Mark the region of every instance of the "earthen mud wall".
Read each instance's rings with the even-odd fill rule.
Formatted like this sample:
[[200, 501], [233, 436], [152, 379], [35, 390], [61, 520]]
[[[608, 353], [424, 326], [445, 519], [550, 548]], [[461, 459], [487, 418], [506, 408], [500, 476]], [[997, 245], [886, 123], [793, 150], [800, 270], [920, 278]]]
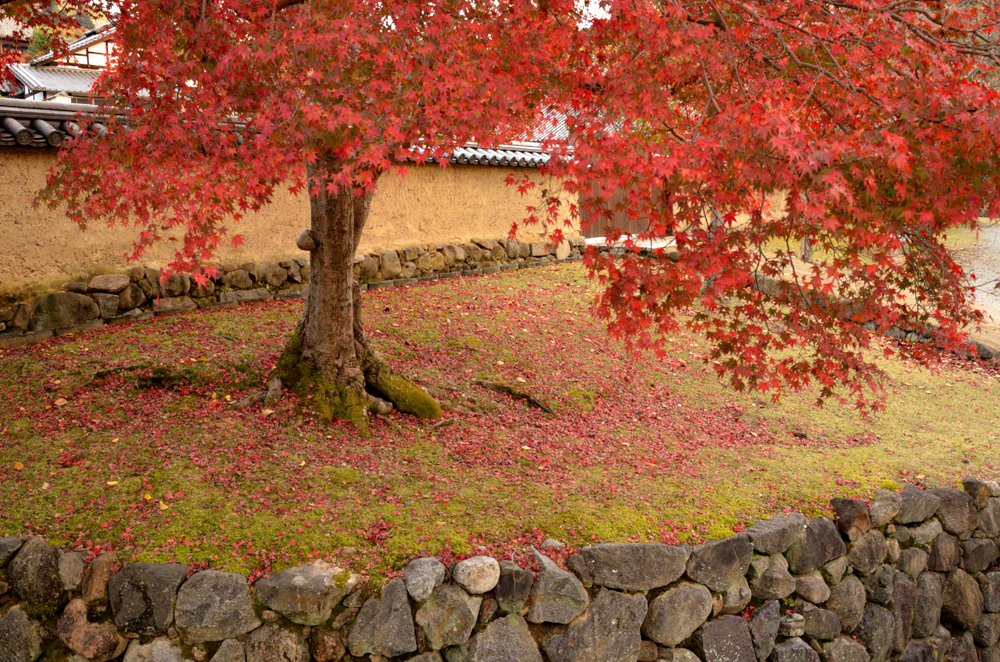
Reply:
[[[109, 227], [95, 222], [83, 232], [59, 211], [32, 205], [37, 194], [44, 186], [46, 174], [55, 159], [56, 151], [0, 147], [0, 299], [11, 299], [20, 294], [60, 288], [66, 281], [83, 279], [101, 273], [120, 272], [134, 266], [159, 268], [171, 262], [173, 251], [169, 241], [149, 252], [138, 265], [127, 262], [136, 233], [135, 228]], [[447, 166], [428, 165], [410, 167], [405, 177], [389, 172], [380, 181], [359, 253], [369, 253], [429, 244], [466, 243], [473, 239], [499, 239], [507, 236], [512, 226], [526, 216], [526, 207], [537, 201], [505, 183], [508, 173], [520, 177], [527, 173], [544, 183], [536, 169], [462, 165]], [[230, 233], [243, 235], [246, 244], [237, 251], [227, 246], [215, 257], [220, 262], [281, 261], [303, 256], [295, 247], [295, 236], [309, 225], [308, 197], [281, 191], [269, 206], [232, 225]], [[542, 227], [522, 228], [517, 237], [525, 241], [541, 239]]]

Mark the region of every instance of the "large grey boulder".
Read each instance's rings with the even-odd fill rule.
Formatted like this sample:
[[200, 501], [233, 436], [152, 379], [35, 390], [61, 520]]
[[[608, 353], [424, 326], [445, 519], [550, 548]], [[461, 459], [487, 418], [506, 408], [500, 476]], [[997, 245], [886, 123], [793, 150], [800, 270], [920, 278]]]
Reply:
[[780, 553], [772, 556], [761, 556], [752, 560], [748, 569], [748, 576], [750, 580], [750, 588], [754, 597], [763, 600], [780, 600], [792, 594], [796, 588], [796, 581], [789, 571], [786, 559]]
[[482, 600], [482, 596], [471, 596], [459, 586], [448, 584], [437, 587], [416, 613], [415, 622], [423, 630], [428, 647], [435, 651], [445, 647], [460, 645], [468, 640], [477, 621]]
[[819, 571], [815, 570], [795, 578], [795, 594], [807, 601], [816, 604], [820, 604], [826, 601], [830, 595], [830, 589], [823, 578], [822, 574]]
[[988, 538], [996, 538], [1000, 537], [1000, 499], [994, 498], [990, 498], [988, 504], [978, 512], [978, 526], [980, 531]]
[[863, 617], [857, 627], [853, 629], [853, 633], [866, 647], [871, 657], [871, 662], [885, 662], [892, 650], [894, 631], [894, 622], [892, 613], [888, 610], [875, 604], [870, 603], [866, 605]]
[[869, 507], [869, 512], [872, 528], [880, 528], [890, 523], [899, 511], [902, 505], [902, 499], [900, 494], [895, 492], [883, 490], [878, 490], [874, 499]]
[[439, 560], [433, 557], [416, 558], [409, 562], [404, 570], [404, 581], [407, 591], [412, 599], [418, 602], [422, 602], [428, 598], [436, 587], [442, 584], [446, 573], [446, 568]]
[[978, 511], [972, 499], [965, 491], [955, 488], [935, 488], [927, 491], [938, 497], [941, 501], [935, 513], [945, 530], [957, 536], [963, 536], [973, 531], [978, 523]]
[[724, 592], [747, 573], [753, 551], [752, 545], [746, 535], [735, 535], [730, 537], [695, 546], [692, 550], [686, 565], [686, 573], [689, 578], [717, 592]]
[[356, 657], [367, 655], [382, 655], [386, 657], [393, 657], [417, 651], [417, 646], [412, 615], [410, 609], [404, 582], [399, 578], [388, 583], [382, 590], [381, 598], [370, 597], [364, 604], [348, 636], [347, 644], [351, 654]]
[[252, 632], [246, 641], [244, 646], [246, 662], [310, 662], [311, 656], [306, 642], [299, 632], [281, 628], [275, 624], [263, 626]]
[[506, 613], [518, 613], [523, 608], [529, 597], [534, 581], [533, 573], [511, 561], [501, 560], [499, 564], [500, 568], [500, 577], [494, 593], [500, 610]]
[[297, 566], [259, 580], [255, 583], [257, 599], [260, 603], [300, 625], [315, 626], [322, 624], [330, 618], [332, 611], [349, 591], [346, 582], [345, 572], [339, 568], [318, 564]]
[[628, 544], [624, 543], [605, 543], [584, 548], [570, 559], [569, 565], [580, 577], [584, 584], [629, 591], [647, 591], [670, 584], [680, 578], [691, 554], [689, 546], [673, 546], [651, 543]]
[[18, 537], [0, 537], [0, 568], [6, 565], [22, 545], [22, 540]]
[[803, 574], [817, 569], [827, 562], [845, 554], [847, 549], [833, 521], [825, 517], [820, 517], [807, 520], [801, 536], [796, 539], [785, 553], [792, 574]]
[[713, 621], [708, 622], [696, 631], [693, 638], [695, 650], [703, 662], [757, 662], [747, 621], [738, 616], [727, 615]]
[[895, 517], [895, 521], [901, 524], [906, 524], [922, 522], [933, 516], [941, 502], [939, 497], [908, 482], [900, 495], [901, 499], [901, 506]]
[[753, 596], [748, 583], [745, 577], [740, 577], [723, 595], [723, 603], [721, 613], [726, 614], [740, 614], [750, 602]]
[[980, 583], [982, 593], [984, 597], [984, 611], [992, 613], [1000, 612], [1000, 572], [995, 571], [979, 575], [977, 578]]
[[917, 594], [916, 585], [906, 574], [896, 570], [895, 572], [893, 590], [892, 610], [894, 621], [893, 650], [898, 653], [903, 653], [912, 635], [912, 623], [914, 616]]
[[510, 614], [504, 618], [493, 621], [482, 631], [475, 635], [462, 649], [464, 662], [542, 662], [541, 654], [525, 620], [519, 614]]
[[242, 575], [211, 570], [204, 570], [193, 575], [185, 581], [178, 592], [175, 610], [175, 623], [182, 637], [189, 643], [199, 643], [207, 641], [219, 641], [248, 633], [261, 625], [254, 611], [245, 579]]
[[795, 610], [804, 617], [803, 627], [804, 635], [820, 641], [835, 640], [841, 632], [842, 626], [840, 619], [835, 613], [829, 610], [820, 608], [800, 600], [796, 602]]
[[896, 567], [912, 579], [916, 580], [927, 567], [929, 556], [924, 550], [916, 548], [903, 549]]
[[688, 582], [682, 582], [665, 591], [650, 602], [642, 628], [643, 635], [661, 645], [669, 647], [678, 645], [685, 640], [711, 615], [713, 599], [710, 591], [702, 585]]
[[832, 641], [823, 644], [823, 658], [824, 662], [870, 662], [870, 657], [864, 645], [848, 637], [841, 635]]
[[819, 655], [804, 641], [801, 638], [795, 637], [778, 644], [774, 648], [771, 658], [772, 662], [819, 662]]
[[928, 562], [928, 568], [933, 571], [940, 572], [948, 572], [953, 568], [957, 566], [961, 558], [961, 546], [959, 540], [955, 537], [945, 533], [942, 533], [935, 538], [931, 544], [930, 552]]
[[101, 318], [105, 319], [117, 317], [120, 303], [120, 296], [116, 294], [94, 293], [89, 296], [97, 302], [99, 309]]
[[868, 600], [886, 606], [890, 605], [893, 596], [893, 592], [895, 573], [894, 569], [888, 565], [882, 565], [873, 573], [861, 579], [862, 580]]
[[941, 617], [942, 621], [954, 624], [966, 630], [973, 630], [982, 616], [984, 600], [978, 583], [968, 573], [956, 567], [948, 575], [944, 583], [942, 594], [942, 606]]
[[179, 564], [133, 563], [126, 566], [109, 580], [108, 587], [109, 602], [116, 626], [120, 629], [149, 636], [165, 633], [172, 622], [178, 589], [187, 576], [189, 567]]
[[916, 583], [917, 597], [915, 602], [911, 636], [915, 638], [923, 638], [933, 636], [940, 624], [942, 605], [942, 598], [944, 581], [941, 575], [931, 572], [924, 572], [918, 578]]
[[916, 545], [925, 545], [931, 542], [935, 539], [943, 532], [943, 528], [937, 519], [932, 519], [923, 523], [918, 526], [906, 528], [901, 526], [897, 527], [897, 538], [902, 539], [900, 535], [905, 529], [910, 535], [910, 543]]
[[189, 275], [184, 273], [174, 273], [168, 278], [159, 281], [159, 291], [160, 297], [167, 298], [182, 297], [188, 294], [190, 288], [191, 280]]
[[961, 546], [962, 550], [962, 568], [968, 573], [974, 575], [987, 569], [1000, 556], [1000, 552], [994, 540], [974, 538], [963, 542]]
[[0, 659], [4, 662], [33, 662], [41, 655], [42, 638], [40, 624], [29, 617], [20, 606], [14, 605], [0, 620]]
[[874, 572], [885, 559], [888, 553], [888, 544], [882, 533], [876, 529], [868, 532], [849, 545], [847, 559], [854, 568], [861, 573], [866, 575]]
[[983, 615], [973, 632], [974, 639], [977, 646], [984, 648], [988, 648], [997, 644], [1000, 639], [1000, 614], [991, 613]]
[[757, 523], [743, 532], [751, 543], [756, 552], [768, 555], [783, 554], [802, 533], [806, 523], [806, 518], [798, 512], [787, 515], [777, 516]]
[[223, 277], [222, 281], [225, 286], [238, 290], [247, 290], [253, 287], [254, 282], [247, 271], [242, 269], [238, 269], [231, 272], [226, 273]]
[[499, 580], [500, 571], [498, 562], [494, 558], [487, 556], [475, 556], [461, 561], [454, 566], [452, 579], [470, 594], [479, 595], [489, 592], [495, 588]]
[[127, 288], [131, 281], [129, 276], [122, 274], [108, 274], [97, 276], [91, 279], [87, 288], [89, 292], [118, 294]]
[[565, 633], [549, 637], [542, 646], [550, 662], [632, 662], [637, 659], [641, 642], [640, 628], [646, 615], [648, 605], [642, 595], [629, 595], [601, 588], [584, 616], [571, 623]]
[[546, 622], [564, 624], [568, 623], [582, 613], [589, 603], [589, 596], [579, 579], [571, 573], [560, 568], [548, 557], [533, 549], [534, 558], [539, 565], [539, 571], [531, 591], [532, 603], [527, 620], [534, 623]]
[[859, 579], [852, 575], [846, 578], [839, 584], [831, 588], [831, 594], [825, 604], [826, 608], [837, 614], [841, 621], [845, 632], [850, 632], [856, 627], [863, 617], [866, 600], [865, 588]]
[[757, 659], [762, 662], [769, 657], [774, 647], [776, 637], [778, 633], [781, 619], [780, 603], [776, 600], [769, 600], [753, 611], [752, 615], [748, 623], [754, 649]]
[[15, 593], [29, 613], [35, 612], [52, 614], [67, 602], [59, 572], [59, 552], [36, 536], [24, 543], [9, 564], [7, 570], [8, 578]]
[[147, 299], [146, 295], [140, 286], [134, 283], [130, 283], [128, 287], [123, 290], [118, 296], [119, 311], [127, 311], [141, 306]]
[[27, 331], [35, 331], [76, 326], [100, 318], [100, 309], [97, 303], [91, 298], [85, 295], [69, 292], [54, 292], [41, 295], [30, 302], [31, 312], [27, 327]]

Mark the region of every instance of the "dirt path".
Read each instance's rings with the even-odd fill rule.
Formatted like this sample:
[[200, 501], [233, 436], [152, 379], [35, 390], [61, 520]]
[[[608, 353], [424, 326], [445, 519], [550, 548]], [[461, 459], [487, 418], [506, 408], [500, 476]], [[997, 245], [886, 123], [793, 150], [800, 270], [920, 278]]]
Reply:
[[996, 223], [982, 228], [979, 241], [975, 245], [955, 252], [956, 259], [967, 271], [975, 274], [976, 294], [977, 307], [985, 313], [986, 317], [979, 333], [972, 334], [974, 338], [994, 348], [1000, 348], [1000, 289], [995, 289], [994, 285], [1000, 282], [1000, 224]]

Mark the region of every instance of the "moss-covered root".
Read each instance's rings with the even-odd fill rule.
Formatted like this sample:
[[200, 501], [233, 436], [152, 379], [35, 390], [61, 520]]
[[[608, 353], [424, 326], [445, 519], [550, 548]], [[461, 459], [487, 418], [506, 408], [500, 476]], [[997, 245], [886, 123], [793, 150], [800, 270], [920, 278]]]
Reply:
[[269, 379], [280, 378], [285, 386], [298, 395], [301, 401], [324, 420], [340, 419], [349, 421], [361, 432], [367, 431], [369, 420], [368, 408], [370, 400], [363, 386], [336, 384], [325, 378], [308, 362], [302, 359], [300, 334], [298, 328], [288, 342], [276, 366]]
[[438, 419], [443, 417], [443, 412], [439, 403], [413, 382], [396, 373], [383, 364], [376, 369], [366, 370], [366, 379], [369, 385], [391, 403], [400, 411], [428, 419]]

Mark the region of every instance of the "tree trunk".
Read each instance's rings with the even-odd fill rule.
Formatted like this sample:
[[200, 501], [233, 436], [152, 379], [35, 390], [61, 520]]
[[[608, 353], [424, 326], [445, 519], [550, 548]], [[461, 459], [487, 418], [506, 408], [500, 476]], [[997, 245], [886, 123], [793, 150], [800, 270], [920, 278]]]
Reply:
[[354, 278], [354, 257], [370, 208], [372, 192], [357, 197], [351, 189], [341, 189], [332, 194], [326, 188], [326, 173], [337, 171], [337, 165], [331, 156], [321, 154], [309, 171], [311, 194], [311, 234], [314, 245], [310, 252], [310, 279], [303, 317], [289, 340], [272, 376], [280, 378], [285, 386], [297, 393], [310, 408], [326, 419], [347, 419], [360, 429], [366, 429], [372, 391], [390, 402], [399, 410], [426, 418], [441, 418], [442, 412], [437, 402], [412, 382], [394, 372], [371, 346], [365, 333], [361, 313], [361, 290]]

